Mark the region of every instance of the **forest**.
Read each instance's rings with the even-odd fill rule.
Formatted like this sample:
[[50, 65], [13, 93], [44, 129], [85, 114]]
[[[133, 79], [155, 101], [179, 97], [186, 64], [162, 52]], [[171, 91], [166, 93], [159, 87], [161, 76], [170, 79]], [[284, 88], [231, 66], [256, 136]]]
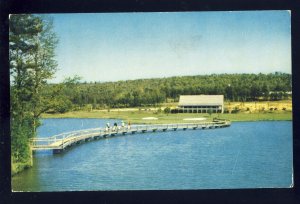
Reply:
[[71, 110], [81, 109], [88, 106], [94, 109], [111, 108], [138, 107], [156, 106], [162, 103], [174, 102], [178, 102], [180, 95], [217, 94], [223, 94], [226, 101], [273, 101], [287, 99], [291, 97], [292, 83], [292, 78], [291, 74], [277, 72], [266, 74], [218, 74], [191, 76], [181, 76], [164, 78], [142, 79], [99, 83], [101, 82], [80, 82], [81, 78], [77, 76], [65, 79], [64, 83], [58, 84], [51, 84], [46, 88], [45, 92], [51, 92], [59, 87], [60, 99], [56, 101], [55, 107], [48, 112], [58, 112], [62, 113]]

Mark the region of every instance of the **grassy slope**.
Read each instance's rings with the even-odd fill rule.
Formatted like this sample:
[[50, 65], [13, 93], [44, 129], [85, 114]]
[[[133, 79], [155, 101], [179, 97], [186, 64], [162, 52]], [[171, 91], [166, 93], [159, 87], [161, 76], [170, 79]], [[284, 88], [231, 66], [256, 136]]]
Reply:
[[[117, 118], [122, 119], [126, 121], [130, 121], [133, 123], [174, 123], [187, 122], [182, 119], [186, 118], [190, 118], [205, 117], [211, 119], [214, 117], [219, 117], [224, 119], [228, 119], [232, 121], [250, 121], [273, 120], [292, 120], [292, 112], [266, 113], [248, 113], [226, 114], [213, 114], [210, 116], [207, 114], [187, 114], [189, 113], [181, 114], [166, 114], [162, 113], [156, 114], [152, 112], [142, 111], [130, 111], [132, 112], [124, 111], [117, 112], [97, 111], [89, 111], [91, 112], [83, 111], [79, 111], [77, 112], [70, 112], [63, 114], [44, 114], [42, 118]], [[144, 117], [155, 117], [159, 120], [143, 120]]]
[[[273, 101], [251, 102], [225, 102], [225, 108], [231, 111], [236, 108], [240, 109], [240, 113], [233, 114], [212, 114], [210, 117], [209, 114], [187, 114], [189, 113], [181, 114], [173, 114], [155, 113], [158, 108], [147, 108], [148, 112], [144, 109], [138, 111], [138, 108], [124, 109], [113, 109], [109, 112], [106, 110], [78, 111], [74, 112], [70, 112], [62, 114], [45, 114], [41, 116], [44, 118], [116, 118], [123, 119], [127, 121], [131, 121], [133, 123], [175, 123], [186, 122], [182, 120], [185, 118], [206, 117], [210, 119], [214, 117], [218, 117], [231, 120], [232, 121], [250, 121], [273, 120], [292, 120], [292, 100], [286, 100], [284, 101]], [[176, 107], [176, 103], [165, 103], [160, 105], [162, 105], [162, 110], [165, 107]], [[157, 117], [159, 120], [141, 120], [145, 117]], [[277, 110], [270, 111], [270, 109], [274, 109], [275, 107]], [[285, 108], [285, 111], [282, 109]]]

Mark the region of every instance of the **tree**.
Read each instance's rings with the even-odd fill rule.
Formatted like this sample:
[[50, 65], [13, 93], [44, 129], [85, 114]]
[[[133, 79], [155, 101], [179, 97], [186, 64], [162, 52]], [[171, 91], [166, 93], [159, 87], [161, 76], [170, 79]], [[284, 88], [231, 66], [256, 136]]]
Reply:
[[261, 94], [261, 88], [259, 84], [257, 83], [253, 83], [250, 88], [250, 94], [253, 101], [254, 99], [254, 101], [258, 99], [258, 98]]
[[56, 70], [57, 64], [54, 58], [54, 53], [57, 42], [56, 34], [52, 31], [53, 27], [51, 18], [28, 14], [22, 14], [20, 15], [11, 15], [9, 22], [9, 53], [11, 80], [11, 116], [12, 126], [11, 130], [12, 140], [12, 156], [18, 161], [26, 160], [29, 147], [28, 146], [28, 139], [35, 136], [36, 132], [36, 128], [39, 124], [38, 120], [41, 114], [42, 113], [49, 109], [49, 103], [46, 102], [51, 99], [51, 96], [42, 94], [43, 89], [46, 88], [47, 80], [52, 77]]
[[212, 109], [208, 109], [207, 113], [208, 113], [210, 117], [212, 114]]
[[228, 84], [228, 85], [225, 89], [225, 97], [230, 100], [233, 100], [234, 96], [233, 95], [233, 89], [231, 85], [232, 84]]

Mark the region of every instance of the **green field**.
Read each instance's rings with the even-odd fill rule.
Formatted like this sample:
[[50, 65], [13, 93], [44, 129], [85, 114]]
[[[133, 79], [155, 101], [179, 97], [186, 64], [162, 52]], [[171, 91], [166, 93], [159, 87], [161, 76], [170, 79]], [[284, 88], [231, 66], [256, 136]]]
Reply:
[[[211, 120], [215, 117], [218, 118], [227, 119], [233, 121], [251, 121], [274, 120], [292, 120], [292, 112], [288, 111], [284, 112], [260, 113], [252, 113], [218, 114], [200, 114], [190, 113], [174, 114], [156, 113], [152, 111], [100, 111], [95, 110], [93, 111], [82, 111], [70, 112], [62, 114], [45, 114], [41, 117], [46, 118], [111, 118], [122, 119], [126, 121], [126, 122], [130, 121], [132, 123], [147, 123], [145, 124], [154, 123], [183, 123], [188, 121], [182, 119], [189, 118], [207, 118], [207, 120]], [[156, 120], [142, 120], [146, 117], [152, 117], [159, 118]]]
[[[237, 113], [211, 114], [182, 113], [174, 114], [167, 114], [158, 111], [158, 107], [150, 107], [141, 109], [137, 108], [129, 108], [105, 110], [75, 111], [69, 112], [62, 114], [43, 114], [42, 117], [45, 118], [111, 118], [122, 119], [128, 122], [129, 121], [132, 123], [147, 123], [145, 124], [154, 123], [160, 123], [158, 124], [167, 123], [183, 123], [188, 121], [182, 119], [189, 118], [206, 118], [208, 122], [214, 118], [218, 118], [227, 119], [233, 121], [252, 121], [275, 120], [292, 120], [292, 100], [286, 100], [284, 101], [271, 101], [249, 102], [242, 103], [242, 102], [225, 102], [225, 108], [229, 110], [239, 109], [240, 111]], [[161, 105], [161, 111], [166, 107], [176, 107], [177, 103], [166, 103]], [[154, 117], [158, 120], [142, 120], [146, 117]]]

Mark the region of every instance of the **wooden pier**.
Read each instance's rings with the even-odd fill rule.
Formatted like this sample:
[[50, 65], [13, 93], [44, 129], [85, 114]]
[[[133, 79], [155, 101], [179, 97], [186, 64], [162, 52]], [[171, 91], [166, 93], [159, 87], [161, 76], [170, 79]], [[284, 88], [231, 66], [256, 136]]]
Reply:
[[196, 123], [187, 123], [169, 124], [139, 125], [135, 125], [123, 127], [119, 127], [115, 129], [113, 127], [108, 130], [104, 128], [98, 128], [82, 130], [64, 133], [45, 138], [32, 138], [30, 141], [30, 146], [33, 151], [42, 150], [51, 150], [55, 153], [59, 153], [63, 151], [67, 148], [73, 145], [82, 143], [87, 141], [94, 140], [111, 137], [118, 135], [133, 134], [139, 133], [154, 132], [164, 132], [168, 130], [173, 131], [181, 130], [185, 130], [192, 129], [190, 130], [203, 129], [208, 129], [229, 127], [231, 125], [230, 121], [224, 121], [219, 121]]

